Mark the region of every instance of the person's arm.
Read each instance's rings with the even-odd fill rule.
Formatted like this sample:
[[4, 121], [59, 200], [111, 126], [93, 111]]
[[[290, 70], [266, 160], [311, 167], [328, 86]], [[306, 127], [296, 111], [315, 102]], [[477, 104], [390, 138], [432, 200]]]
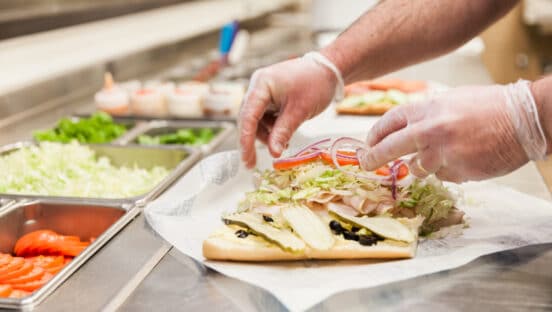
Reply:
[[348, 83], [364, 79], [371, 79], [415, 63], [444, 54], [458, 47], [479, 33], [488, 26], [504, 15], [519, 1], [515, 0], [387, 0], [382, 2], [373, 9], [363, 15], [331, 44], [321, 51], [327, 57], [341, 70], [344, 80]]
[[[446, 52], [458, 46], [504, 14], [519, 1], [511, 0], [386, 0], [373, 9], [368, 11], [333, 43], [320, 52], [335, 63], [344, 76], [346, 83], [361, 79], [376, 77], [399, 68]], [[256, 160], [255, 141], [256, 137], [267, 144], [273, 157], [279, 157], [287, 145], [292, 135], [303, 122], [323, 111], [329, 104], [333, 98], [338, 81], [331, 70], [309, 59], [298, 58], [260, 69], [254, 73], [239, 116], [240, 134], [240, 143], [242, 151], [242, 159], [248, 167], [254, 167]]]

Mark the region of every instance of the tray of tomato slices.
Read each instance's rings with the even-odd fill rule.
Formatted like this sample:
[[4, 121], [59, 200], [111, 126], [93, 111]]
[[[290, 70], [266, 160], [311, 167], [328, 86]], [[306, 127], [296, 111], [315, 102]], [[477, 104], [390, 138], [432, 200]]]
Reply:
[[45, 199], [43, 200], [25, 200], [10, 202], [0, 207], [0, 309], [26, 309], [37, 305], [47, 297], [68, 278], [113, 236], [138, 214], [139, 210], [135, 206], [127, 204], [117, 204], [111, 205], [101, 202], [88, 201], [84, 202], [71, 201], [58, 202]]

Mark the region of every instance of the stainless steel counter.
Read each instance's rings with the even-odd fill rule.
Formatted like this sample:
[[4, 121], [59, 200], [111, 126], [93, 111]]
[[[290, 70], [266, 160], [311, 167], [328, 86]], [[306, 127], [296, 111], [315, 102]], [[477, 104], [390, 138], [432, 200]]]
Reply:
[[[227, 311], [279, 311], [286, 310], [278, 300], [264, 290], [218, 274], [170, 247], [149, 228], [142, 216], [138, 216], [39, 307], [37, 311], [80, 311], [114, 310], [131, 311], [218, 310]], [[412, 311], [443, 310], [481, 310], [488, 311], [521, 310], [552, 310], [552, 244], [533, 246], [486, 256], [457, 269], [433, 274], [376, 288], [351, 291], [333, 296], [314, 307], [312, 311], [343, 310], [351, 311], [380, 310], [408, 310]], [[478, 58], [454, 54], [404, 70], [399, 75], [405, 78], [430, 79], [453, 85], [490, 83], [489, 76]], [[52, 124], [59, 116], [91, 106], [86, 99], [31, 119], [20, 125], [0, 134], [0, 143], [29, 137], [29, 130]], [[540, 174], [532, 163], [517, 171], [495, 181], [548, 200], [550, 196]], [[236, 137], [236, 132], [218, 150], [227, 150], [235, 147]]]

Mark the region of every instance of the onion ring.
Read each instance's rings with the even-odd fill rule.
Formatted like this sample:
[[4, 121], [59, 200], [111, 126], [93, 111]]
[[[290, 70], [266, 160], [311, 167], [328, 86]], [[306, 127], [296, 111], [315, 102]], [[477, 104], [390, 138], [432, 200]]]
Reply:
[[[383, 185], [390, 185], [392, 182], [390, 177], [382, 177], [374, 173], [368, 172], [364, 174], [360, 174], [347, 171], [342, 169], [342, 167], [338, 161], [338, 153], [342, 145], [348, 145], [354, 147], [357, 154], [360, 149], [365, 149], [365, 143], [359, 140], [352, 138], [347, 137], [343, 137], [336, 140], [332, 145], [330, 149], [330, 153], [332, 161], [336, 168], [346, 174], [362, 179], [374, 180]], [[358, 159], [358, 155], [356, 158]]]
[[327, 138], [322, 140], [321, 140], [314, 143], [310, 144], [302, 149], [294, 155], [291, 157], [296, 157], [305, 152], [310, 150], [314, 148], [318, 148], [319, 145], [325, 143], [330, 142], [331, 140], [331, 138]]
[[298, 156], [291, 157], [278, 159], [273, 162], [274, 165], [291, 162], [298, 162], [309, 159], [313, 159], [317, 157], [321, 154], [321, 151], [314, 151], [314, 152]]

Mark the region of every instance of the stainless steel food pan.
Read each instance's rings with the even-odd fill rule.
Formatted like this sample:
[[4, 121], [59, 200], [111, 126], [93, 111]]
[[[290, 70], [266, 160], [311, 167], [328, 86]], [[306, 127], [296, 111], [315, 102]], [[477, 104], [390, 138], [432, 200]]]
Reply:
[[[207, 155], [211, 153], [226, 140], [235, 129], [235, 125], [229, 122], [217, 121], [181, 121], [159, 120], [146, 123], [140, 124], [124, 136], [124, 138], [118, 142], [124, 144], [128, 144], [137, 143], [137, 138], [141, 135], [161, 135], [171, 133], [181, 129], [192, 129], [209, 128], [215, 130], [216, 133], [214, 138], [207, 144], [199, 146], [203, 155]], [[186, 146], [184, 145], [171, 145], [174, 146]]]
[[18, 238], [31, 231], [48, 229], [64, 235], [77, 235], [83, 240], [95, 239], [88, 247], [68, 264], [45, 285], [30, 296], [20, 299], [8, 299], [0, 298], [0, 308], [15, 309], [29, 309], [37, 305], [50, 295], [104, 245], [139, 213], [139, 209], [131, 205], [121, 204], [117, 205], [113, 204], [98, 203], [93, 201], [78, 204], [44, 200], [40, 201], [29, 201], [23, 200], [9, 208], [0, 212], [0, 253], [11, 253]]
[[[111, 163], [116, 166], [139, 166], [137, 167], [148, 169], [154, 166], [163, 166], [169, 170], [169, 174], [159, 183], [146, 193], [136, 196], [124, 198], [95, 198], [64, 196], [48, 196], [45, 194], [20, 194], [0, 193], [0, 198], [15, 199], [21, 199], [25, 198], [36, 199], [43, 199], [47, 198], [57, 200], [62, 200], [78, 202], [82, 199], [93, 199], [101, 202], [110, 203], [131, 203], [139, 206], [143, 206], [148, 202], [156, 197], [199, 160], [201, 156], [201, 152], [197, 149], [187, 148], [173, 148], [169, 146], [143, 146], [130, 144], [125, 146], [113, 145], [87, 145], [96, 152], [97, 156], [104, 156], [110, 159]], [[37, 144], [32, 142], [19, 142], [14, 144], [8, 145], [0, 148], [0, 155], [4, 155], [22, 148], [28, 147]]]

